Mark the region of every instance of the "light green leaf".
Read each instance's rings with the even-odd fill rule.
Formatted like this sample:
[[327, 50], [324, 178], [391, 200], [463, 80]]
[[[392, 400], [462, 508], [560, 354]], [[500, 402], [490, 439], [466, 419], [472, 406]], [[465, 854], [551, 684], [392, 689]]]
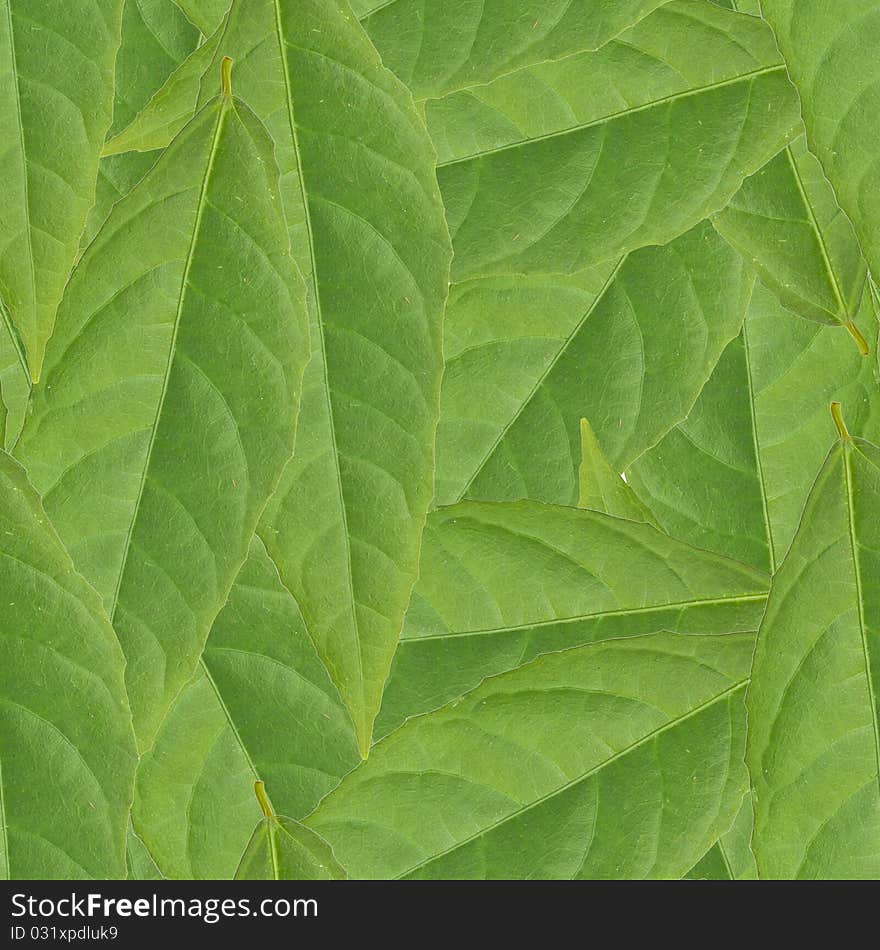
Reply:
[[643, 522], [657, 526], [650, 511], [638, 498], [620, 474], [615, 473], [602, 452], [594, 433], [587, 419], [581, 419], [581, 445], [582, 455], [579, 473], [578, 507], [591, 509], [626, 519]]
[[204, 36], [210, 36], [218, 27], [229, 8], [231, 0], [173, 0], [193, 24], [199, 29]]
[[0, 293], [22, 345], [33, 381], [40, 378], [46, 344], [52, 333], [57, 306], [76, 255], [83, 226], [94, 196], [99, 153], [111, 118], [114, 61], [119, 43], [123, 0], [67, 0], [62, 5], [52, 0], [1, 0], [0, 5], [0, 140], [5, 144], [0, 159], [0, 175], [4, 183], [4, 213], [0, 222]]
[[127, 839], [126, 864], [127, 871], [126, 878], [130, 880], [160, 880], [164, 879], [147, 848], [130, 826]]
[[438, 435], [437, 503], [448, 504], [466, 498], [505, 500], [528, 497], [560, 504], [575, 504], [578, 494], [577, 471], [581, 457], [579, 419], [587, 417], [606, 456], [618, 473], [686, 416], [727, 343], [740, 331], [754, 279], [737, 254], [705, 222], [667, 246], [637, 251], [618, 267], [566, 277], [491, 278], [462, 283], [452, 288], [445, 330], [446, 363]]
[[866, 284], [866, 266], [850, 222], [841, 211], [817, 160], [810, 153], [801, 137], [745, 182], [726, 209], [713, 218], [714, 225], [755, 267], [765, 283], [791, 311], [806, 318], [833, 325], [842, 324], [849, 328], [863, 352], [867, 352], [867, 344], [853, 324]]
[[[756, 18], [736, 16], [699, 0], [668, 4], [614, 40], [613, 36], [656, 4], [576, 4], [568, 11], [579, 23], [563, 31], [564, 47], [529, 45], [521, 57], [510, 57], [512, 30], [523, 30], [527, 43], [535, 36], [526, 0], [489, 6], [481, 19], [476, 2], [473, 21], [462, 20], [460, 5], [449, 0], [431, 5], [435, 29], [413, 30], [397, 2], [367, 20], [371, 37], [392, 68], [411, 84], [416, 97], [432, 97], [425, 105], [427, 124], [440, 154], [439, 179], [455, 248], [454, 281], [492, 274], [571, 272], [646, 245], [667, 242], [726, 204], [743, 180], [783, 147], [798, 127], [797, 102], [766, 26]], [[442, 60], [453, 67], [450, 80], [426, 85], [397, 59], [427, 34], [430, 44], [416, 62], [429, 75], [445, 75], [435, 64]], [[615, 18], [616, 29], [596, 34], [605, 17], [595, 15], [599, 7]], [[623, 74], [638, 91], [633, 97], [618, 92], [615, 81]], [[445, 17], [460, 20], [457, 30], [440, 27]], [[460, 47], [475, 47], [459, 68]], [[488, 88], [478, 85], [503, 72]]]
[[432, 489], [434, 442], [442, 367], [441, 322], [448, 282], [449, 242], [434, 170], [434, 153], [408, 92], [384, 67], [345, 3], [334, 0], [240, 0], [232, 5], [220, 52], [241, 62], [235, 83], [271, 129], [281, 167], [283, 196], [294, 254], [310, 281], [313, 356], [306, 374], [296, 454], [260, 528], [260, 535], [305, 618], [309, 633], [354, 719], [362, 754], [369, 748], [371, 729], [417, 569], [419, 540]]
[[[759, 567], [775, 569], [790, 545], [814, 477], [835, 431], [826, 408], [831, 399], [844, 402], [854, 427], [880, 440], [880, 376], [876, 356], [865, 360], [844, 330], [795, 319], [759, 283], [755, 290], [742, 337], [731, 343], [688, 418], [626, 470], [629, 482], [666, 530], [688, 542], [733, 556]], [[864, 295], [858, 320], [871, 340], [877, 340], [878, 324], [869, 293]]]
[[[198, 46], [200, 34], [188, 21], [173, 0], [127, 0], [122, 21], [122, 41], [116, 62], [113, 122], [107, 136], [113, 140], [151, 102], [154, 95]], [[114, 204], [130, 191], [156, 161], [158, 153], [151, 156], [133, 154], [118, 156], [108, 153], [106, 142], [101, 153], [103, 157], [99, 165], [95, 198], [81, 240], [81, 250], [85, 249], [99, 231]], [[173, 130], [176, 134], [195, 112], [192, 104], [185, 117]], [[216, 74], [210, 78], [212, 92], [216, 90]], [[169, 135], [162, 144], [167, 145], [174, 135]]]
[[0, 442], [0, 450], [12, 451], [23, 424], [30, 393], [31, 383], [25, 355], [9, 315], [0, 298], [0, 400], [4, 413], [4, 434]]
[[417, 0], [395, 0], [389, 3], [359, 3], [357, 11], [388, 67], [404, 80], [418, 99], [435, 98], [461, 88], [483, 85], [500, 76], [546, 61], [555, 61], [580, 51], [598, 49], [667, 0], [492, 0], [436, 1], [429, 5]]
[[658, 634], [598, 643], [540, 657], [524, 667], [492, 679], [440, 710], [411, 720], [373, 748], [370, 758], [347, 777], [306, 822], [326, 839], [351, 877], [468, 878], [680, 878], [733, 821], [747, 784], [742, 759], [745, 727], [744, 693], [754, 641], [753, 634], [691, 637]]
[[256, 782], [255, 786], [257, 797], [264, 812], [264, 817], [258, 824], [249, 842], [235, 875], [236, 880], [337, 880], [346, 878], [345, 870], [338, 864], [329, 845], [315, 832], [298, 822], [283, 816], [275, 815], [270, 806], [261, 782]]
[[115, 878], [125, 877], [126, 831], [136, 757], [130, 715], [123, 685], [123, 655], [97, 595], [77, 573], [21, 467], [5, 453], [0, 454], [0, 688], [0, 879]]
[[259, 540], [253, 542], [250, 555], [213, 627], [199, 671], [174, 704], [164, 722], [153, 748], [144, 756], [138, 774], [134, 810], [134, 823], [165, 875], [174, 878], [230, 878], [234, 874], [258, 814], [250, 791], [253, 781], [263, 780], [280, 812], [301, 819], [360, 761], [350, 718], [313, 647], [295, 602], [281, 583]]
[[879, 0], [837, 0], [832, 4], [819, 0], [762, 0], [762, 14], [773, 28], [790, 76], [799, 92], [808, 141], [836, 193], [839, 204], [851, 220], [871, 272], [880, 274], [880, 157], [875, 130], [880, 122], [880, 20]]
[[133, 825], [163, 876], [172, 879], [231, 879], [261, 812], [252, 793], [253, 782], [258, 778], [243, 746], [232, 729], [211, 681], [201, 665], [195, 677], [177, 696], [162, 724], [152, 748], [141, 757], [132, 808]]
[[625, 637], [666, 630], [686, 634], [734, 633], [757, 630], [769, 582], [766, 574], [675, 541], [652, 527], [589, 511], [522, 502], [507, 504], [465, 503], [431, 513], [424, 535], [420, 575], [405, 622], [377, 726], [377, 735], [385, 735], [409, 716], [435, 708], [477, 685], [484, 677], [516, 667], [540, 654], [611, 637]]
[[296, 602], [283, 586], [259, 539], [254, 540], [248, 560], [238, 576], [226, 605], [215, 622], [202, 659], [237, 739], [253, 764], [255, 777], [264, 781], [280, 813], [300, 819], [358, 762], [357, 744], [351, 719], [315, 650]]
[[880, 629], [880, 450], [874, 444], [850, 437], [843, 428], [841, 439], [830, 452], [816, 480], [792, 546], [775, 577], [759, 634], [748, 701], [750, 726], [748, 758], [754, 791], [755, 819], [753, 847], [762, 878], [877, 878], [880, 874], [880, 730], [877, 723], [880, 668], [877, 640]]
[[751, 880], [757, 878], [757, 871], [754, 855], [751, 850], [750, 844], [753, 827], [753, 809], [750, 795], [746, 797], [732, 826], [684, 877], [689, 879], [724, 880]]
[[302, 371], [308, 353], [303, 285], [290, 256], [271, 143], [248, 107], [224, 94], [201, 111], [140, 183], [114, 210], [79, 264], [66, 291], [41, 385], [33, 392], [32, 411], [17, 448], [77, 566], [101, 593], [127, 656], [126, 680], [140, 746], [147, 749], [171, 701], [192, 675], [211, 626], [245, 557], [256, 523], [291, 454]]
[[147, 103], [154, 92], [163, 85], [170, 75], [199, 46], [200, 32], [186, 17], [175, 0], [126, 0], [122, 21], [122, 38], [116, 60], [115, 71], [113, 121], [107, 135], [112, 136], [127, 126]]
[[183, 60], [156, 91], [132, 121], [104, 144], [102, 155], [108, 157], [131, 151], [148, 151], [166, 146], [192, 116], [202, 85], [216, 56], [217, 50], [225, 29], [221, 24], [208, 39]]
[[150, 153], [138, 153], [134, 152], [102, 158], [99, 166], [96, 187], [95, 201], [90, 211], [81, 240], [80, 255], [86, 250], [101, 229], [115, 204], [129, 193], [155, 163], [161, 153], [157, 151]]

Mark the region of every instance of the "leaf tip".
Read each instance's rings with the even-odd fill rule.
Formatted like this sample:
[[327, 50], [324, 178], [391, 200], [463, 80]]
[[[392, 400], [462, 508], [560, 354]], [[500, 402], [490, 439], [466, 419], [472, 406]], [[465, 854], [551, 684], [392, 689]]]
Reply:
[[231, 97], [232, 93], [231, 78], [231, 71], [234, 60], [228, 56], [224, 56], [221, 61], [220, 67], [221, 71], [221, 94], [226, 97]]
[[831, 415], [841, 440], [845, 442], [851, 441], [851, 437], [843, 418], [840, 402], [835, 401], [830, 404]]

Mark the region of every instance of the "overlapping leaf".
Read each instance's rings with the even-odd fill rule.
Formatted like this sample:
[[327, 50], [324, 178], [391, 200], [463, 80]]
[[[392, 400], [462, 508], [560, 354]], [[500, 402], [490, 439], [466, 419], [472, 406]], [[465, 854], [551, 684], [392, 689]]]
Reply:
[[335, 2], [239, 2], [233, 4], [219, 51], [241, 61], [236, 83], [266, 122], [274, 138], [282, 173], [282, 190], [294, 254], [311, 282], [313, 356], [306, 375], [297, 451], [259, 531], [285, 583], [294, 595], [318, 650], [353, 717], [362, 753], [369, 747], [371, 728], [417, 568], [419, 539], [431, 492], [441, 359], [441, 315], [447, 287], [449, 245], [433, 167], [435, 157], [408, 93], [384, 67], [345, 5]]
[[75, 562], [101, 593], [127, 656], [126, 680], [141, 747], [148, 746], [170, 702], [190, 677], [212, 624], [246, 555], [255, 525], [291, 454], [302, 371], [308, 352], [303, 285], [289, 254], [270, 140], [247, 106], [224, 94], [199, 113], [135, 190], [117, 206], [79, 264], [67, 290], [41, 385], [33, 393], [31, 414], [17, 448]]
[[465, 503], [431, 513], [423, 542], [420, 579], [414, 591], [376, 728], [382, 736], [408, 716], [429, 710], [478, 685], [483, 678], [517, 666], [540, 654], [611, 637], [624, 637], [666, 630], [686, 635], [730, 634], [757, 629], [769, 580], [765, 574], [675, 541], [650, 526], [592, 512], [523, 502], [507, 504]]
[[875, 0], [840, 0], [832, 4], [819, 0], [761, 0], [762, 14], [772, 26], [790, 75], [799, 92], [809, 143], [835, 190], [840, 204], [851, 220], [869, 267], [874, 274], [880, 272], [880, 155], [876, 136], [872, 132], [880, 122], [880, 98], [877, 94], [877, 84], [880, 80], [880, 62], [875, 52], [880, 29], [880, 3]]
[[0, 221], [0, 295], [33, 380], [40, 378], [46, 344], [52, 332], [57, 307], [79, 245], [80, 235], [95, 194], [95, 179], [101, 147], [111, 119], [114, 60], [118, 49], [123, 0], [71, 0], [60, 5], [52, 0], [3, 0], [0, 9], [0, 169], [4, 185], [4, 213]]
[[165, 876], [177, 878], [232, 877], [259, 814], [250, 789], [253, 781], [264, 781], [277, 811], [293, 819], [304, 818], [359, 760], [353, 725], [310, 640], [295, 601], [283, 587], [259, 540], [255, 540], [247, 561], [215, 623], [197, 675], [176, 700], [159, 733], [154, 748], [143, 757], [138, 777], [133, 815], [136, 829]]
[[109, 878], [124, 876], [128, 811], [136, 761], [134, 736], [123, 681], [124, 657], [95, 591], [77, 574], [22, 468], [5, 453], [0, 452], [0, 753], [0, 879]]
[[306, 822], [326, 839], [351, 877], [466, 878], [681, 877], [730, 824], [740, 806], [746, 781], [742, 758], [745, 724], [743, 696], [754, 640], [751, 634], [710, 637], [657, 634], [599, 643], [544, 656], [515, 671], [496, 677], [440, 710], [411, 720], [373, 748], [370, 759], [349, 775]]
[[758, 638], [748, 702], [750, 722], [748, 760], [754, 792], [755, 822], [753, 845], [761, 876], [776, 878], [877, 878], [880, 874], [880, 732], [878, 728], [880, 595], [880, 448], [845, 434], [829, 454], [813, 488], [792, 546], [775, 577]]
[[[844, 402], [853, 427], [867, 436], [880, 437], [880, 375], [876, 352], [864, 359], [844, 330], [796, 320], [760, 285], [756, 287], [742, 335], [729, 345], [688, 419], [628, 468], [627, 478], [664, 528], [686, 541], [731, 555], [763, 569], [775, 569], [784, 556], [794, 534], [813, 479], [834, 430], [826, 407], [832, 399]], [[858, 320], [869, 339], [877, 340], [878, 326], [872, 297], [865, 293]]]

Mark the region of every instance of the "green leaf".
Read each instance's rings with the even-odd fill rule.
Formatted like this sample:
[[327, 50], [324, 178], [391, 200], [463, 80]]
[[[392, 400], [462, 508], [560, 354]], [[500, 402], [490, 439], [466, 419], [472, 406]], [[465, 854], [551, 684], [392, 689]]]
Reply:
[[165, 876], [176, 878], [230, 878], [234, 874], [258, 815], [250, 789], [253, 781], [263, 780], [281, 813], [301, 819], [360, 761], [353, 725], [310, 640], [295, 601], [283, 587], [259, 540], [253, 541], [250, 555], [213, 627], [197, 676], [182, 692], [163, 723], [153, 748], [143, 756], [138, 774], [133, 814], [137, 831], [150, 848]]
[[740, 805], [747, 780], [742, 761], [745, 726], [744, 693], [754, 641], [754, 635], [696, 636], [659, 634], [594, 644], [544, 656], [515, 671], [494, 678], [440, 710], [411, 720], [373, 748], [370, 758], [347, 777], [306, 822], [328, 841], [351, 877], [468, 878], [613, 878], [681, 877], [731, 823]]
[[445, 329], [446, 362], [438, 437], [437, 504], [449, 504], [465, 498], [503, 500], [525, 497], [561, 504], [574, 504], [578, 496], [577, 471], [581, 459], [579, 420], [587, 417], [609, 462], [619, 473], [687, 414], [727, 343], [739, 332], [754, 279], [736, 253], [705, 222], [665, 247], [644, 249], [629, 256], [620, 266], [569, 277], [481, 278], [452, 288]]
[[127, 840], [126, 863], [127, 870], [126, 878], [130, 880], [160, 880], [164, 879], [146, 847], [130, 826]]
[[466, 0], [456, 3], [444, 0], [427, 5], [417, 0], [395, 0], [389, 3], [359, 3], [357, 11], [388, 67], [403, 79], [419, 99], [439, 97], [457, 89], [486, 84], [498, 77], [546, 60], [552, 62], [582, 50], [596, 50], [667, 0], [502, 0]]
[[686, 879], [705, 880], [751, 880], [757, 878], [757, 870], [750, 844], [753, 827], [753, 810], [751, 797], [747, 795], [732, 826], [685, 876]]
[[1, 0], [0, 15], [0, 139], [5, 143], [0, 162], [0, 174], [4, 182], [4, 213], [0, 222], [0, 293], [22, 345], [32, 380], [40, 378], [46, 344], [52, 333], [57, 307], [78, 249], [81, 232], [94, 197], [98, 157], [111, 117], [114, 61], [119, 43], [123, 0], [67, 0], [62, 4], [49, 0]]
[[201, 665], [192, 681], [179, 693], [161, 726], [151, 749], [141, 757], [132, 807], [132, 824], [164, 877], [171, 879], [230, 879], [233, 875], [261, 813], [251, 791], [257, 776], [244, 748], [233, 731], [205, 669]]
[[850, 437], [844, 429], [816, 479], [791, 548], [775, 576], [758, 639], [748, 700], [749, 718], [748, 760], [754, 790], [755, 820], [753, 847], [762, 878], [877, 878], [880, 874], [880, 733], [877, 704], [880, 693], [880, 655], [876, 649], [880, 623], [880, 450], [874, 444]]
[[148, 151], [166, 146], [192, 116], [204, 78], [215, 58], [224, 30], [222, 23], [210, 37], [177, 66], [128, 125], [106, 141], [101, 155], [108, 157], [131, 151]]
[[[454, 244], [453, 280], [458, 281], [491, 274], [570, 272], [647, 245], [667, 242], [726, 204], [745, 176], [760, 167], [789, 141], [798, 124], [797, 102], [766, 26], [756, 18], [736, 16], [698, 0], [670, 4], [635, 23], [657, 3], [574, 4], [543, 42], [532, 27], [535, 2], [491, 4], [480, 17], [480, 4], [474, 1], [471, 20], [462, 17], [461, 5], [450, 0], [431, 5], [431, 23], [415, 31], [403, 10], [409, 2], [391, 4], [366, 21], [371, 37], [391, 68], [411, 84], [416, 98], [430, 97], [423, 108], [441, 160], [438, 173]], [[402, 62], [427, 34], [428, 43], [416, 61], [416, 74]], [[622, 74], [637, 93], [621, 96], [615, 85]], [[516, 55], [518, 30], [523, 32], [526, 50]], [[421, 72], [444, 80], [421, 82]], [[453, 31], [445, 21], [454, 17], [459, 23]]]
[[[255, 777], [264, 781], [281, 813], [300, 819], [359, 761], [353, 724], [310, 639], [297, 604], [279, 580], [277, 571], [259, 540], [255, 538], [247, 562], [239, 574], [226, 605], [214, 623], [202, 660], [237, 738], [253, 764]], [[296, 723], [295, 730], [278, 729], [283, 723]]]
[[283, 196], [294, 255], [310, 281], [313, 356], [306, 374], [296, 453], [260, 527], [260, 535], [306, 620], [308, 631], [353, 717], [362, 755], [369, 747], [372, 725], [417, 570], [419, 541], [432, 490], [434, 443], [442, 368], [441, 322], [448, 282], [449, 242], [434, 171], [434, 154], [408, 91], [387, 71], [345, 4], [332, 0], [234, 2], [219, 51], [242, 62], [235, 83], [270, 128], [281, 163]]
[[755, 267], [765, 283], [792, 312], [811, 320], [849, 327], [863, 351], [867, 352], [867, 343], [860, 339], [854, 324], [866, 283], [866, 266], [850, 222], [842, 213], [817, 161], [807, 149], [803, 139], [799, 139], [745, 182], [728, 207], [713, 219], [714, 225]]
[[[789, 547], [814, 477], [834, 431], [826, 406], [831, 399], [845, 403], [854, 427], [880, 440], [880, 377], [876, 356], [865, 360], [842, 329], [794, 319], [759, 283], [753, 297], [742, 336], [730, 344], [687, 420], [627, 469], [627, 479], [664, 528], [681, 539], [774, 571]], [[858, 321], [872, 340], [877, 340], [878, 324], [869, 293], [864, 295]]]
[[235, 875], [236, 880], [333, 880], [346, 879], [345, 871], [335, 860], [331, 849], [321, 837], [300, 823], [282, 816], [261, 819], [255, 830]]
[[[198, 47], [200, 32], [188, 22], [173, 0], [128, 0], [125, 6], [122, 24], [122, 40], [116, 62], [113, 122], [107, 136], [113, 139], [143, 110], [147, 109], [154, 95]], [[103, 157], [99, 165], [95, 198], [81, 240], [81, 250], [85, 249], [99, 231], [114, 204], [130, 191], [156, 161], [158, 153], [151, 156], [130, 154], [122, 156]], [[185, 117], [173, 131], [178, 132], [195, 112], [192, 104]], [[212, 76], [211, 90], [216, 89], [216, 76]], [[105, 143], [101, 156], [110, 156]], [[174, 135], [169, 135], [162, 144], [167, 145]]]
[[347, 875], [335, 859], [331, 848], [318, 834], [300, 823], [286, 817], [275, 815], [270, 806], [261, 782], [257, 782], [255, 786], [257, 797], [264, 811], [264, 817], [258, 824], [250, 840], [235, 875], [236, 880], [310, 880], [345, 879]]
[[880, 40], [880, 2], [876, 0], [838, 0], [833, 4], [818, 0], [762, 0], [762, 14], [773, 28], [790, 76], [799, 92], [808, 141], [836, 193], [839, 204], [851, 220], [871, 272], [880, 274], [880, 163], [876, 137], [870, 133], [880, 124], [880, 59], [876, 56]]
[[302, 371], [308, 351], [303, 286], [290, 256], [271, 143], [248, 107], [225, 94], [204, 108], [139, 184], [115, 209], [79, 264], [66, 291], [41, 384], [32, 395], [32, 411], [17, 448], [77, 566], [101, 593], [127, 657], [126, 680], [140, 746], [147, 749], [172, 699], [191, 677], [211, 626], [245, 557], [256, 523], [291, 454]]
[[591, 509], [634, 521], [638, 521], [657, 526], [650, 511], [638, 498], [620, 474], [615, 473], [602, 452], [595, 435], [587, 419], [581, 419], [581, 442], [582, 456], [579, 473], [578, 507]]
[[405, 622], [377, 725], [377, 735], [385, 735], [409, 716], [435, 708], [477, 685], [484, 677], [516, 667], [540, 654], [611, 637], [626, 637], [667, 630], [683, 634], [737, 633], [757, 630], [769, 584], [766, 574], [675, 541], [652, 527], [589, 511], [522, 502], [506, 504], [466, 503], [432, 512], [424, 534], [420, 575]]
[[184, 13], [189, 20], [206, 36], [211, 35], [218, 27], [229, 8], [231, 0], [173, 0]]
[[0, 879], [115, 878], [125, 877], [126, 829], [136, 757], [129, 710], [123, 684], [124, 658], [95, 591], [79, 576], [20, 465], [0, 451], [0, 735]]
[[154, 92], [163, 85], [170, 75], [199, 45], [200, 31], [190, 23], [174, 0], [126, 0], [122, 21], [122, 38], [116, 60], [115, 72], [113, 121], [107, 135], [114, 135], [129, 124], [146, 104]]

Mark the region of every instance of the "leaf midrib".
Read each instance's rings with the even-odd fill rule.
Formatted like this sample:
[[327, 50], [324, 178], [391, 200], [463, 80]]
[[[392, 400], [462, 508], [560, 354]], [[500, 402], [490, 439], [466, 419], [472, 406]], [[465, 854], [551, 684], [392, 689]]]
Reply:
[[[29, 184], [24, 130], [21, 114], [21, 96], [15, 44], [15, 34], [12, 13], [12, 0], [7, 1], [7, 14], [11, 67], [15, 82], [14, 96], [16, 120], [20, 150], [20, 160], [23, 187], [26, 249], [29, 267], [32, 306], [36, 308], [36, 282], [32, 238], [32, 228], [30, 214]], [[16, 335], [12, 332], [10, 326], [10, 334], [29, 381], [34, 381], [27, 358], [21, 349]], [[7, 316], [4, 308], [4, 321]], [[33, 315], [36, 320], [36, 309]]]
[[619, 258], [596, 296], [571, 331], [563, 341], [515, 412], [505, 424], [475, 467], [471, 475], [454, 500], [456, 504], [464, 499], [483, 470], [511, 429], [522, 415], [559, 361], [602, 301], [618, 275], [628, 255], [625, 254]]
[[[359, 675], [357, 687], [360, 699], [360, 707], [357, 712], [357, 724], [362, 725], [366, 706], [364, 690], [363, 654], [355, 608], [355, 599], [350, 539], [347, 510], [339, 461], [339, 451], [328, 373], [320, 291], [318, 281], [311, 213], [311, 206], [306, 187], [297, 125], [295, 120], [292, 88], [287, 53], [288, 42], [283, 30], [279, 0], [273, 0], [276, 31], [285, 87], [285, 97], [305, 220], [310, 260], [310, 281], [314, 295], [315, 319], [321, 351], [323, 386], [333, 448], [333, 459], [346, 556], [346, 581], [349, 594], [348, 611], [355, 644]], [[356, 733], [361, 754], [364, 758], [369, 747], [369, 736], [361, 736], [361, 729], [356, 725]]]
[[229, 100], [223, 99], [217, 105], [218, 113], [205, 170], [200, 189], [192, 235], [184, 266], [161, 393], [158, 403], [142, 473], [139, 481], [137, 497], [125, 541], [123, 555], [111, 604], [108, 613], [112, 625], [115, 621], [119, 595], [127, 568], [129, 554], [149, 471], [159, 425], [161, 419], [175, 357], [176, 345], [195, 250], [201, 226], [208, 186], [213, 169], [221, 133], [230, 105]]
[[750, 677], [745, 677], [683, 714], [670, 720], [651, 731], [582, 774], [460, 841], [443, 851], [431, 856], [415, 865], [396, 875], [394, 879], [401, 879], [422, 868], [426, 867], [472, 842], [490, 834], [495, 830], [507, 823], [516, 819], [591, 778], [598, 773], [668, 731], [678, 726], [746, 687]]
[[[411, 636], [407, 636], [405, 631], [400, 637], [401, 644], [503, 634], [512, 634], [544, 628], [615, 617], [625, 617], [698, 607], [724, 606], [730, 604], [758, 603], [767, 599], [767, 592], [743, 595], [658, 604], [629, 609], [623, 608], [556, 619], [544, 620], [500, 627]], [[737, 635], [743, 631], [733, 631], [732, 635]], [[688, 636], [699, 636], [702, 634], [684, 634]], [[713, 637], [720, 634], [705, 634]]]
[[877, 705], [872, 675], [872, 668], [866, 628], [861, 570], [856, 534], [853, 497], [852, 456], [856, 449], [852, 444], [845, 441], [842, 446], [843, 456], [844, 482], [847, 510], [847, 523], [853, 566], [856, 591], [860, 637], [865, 667], [866, 682], [875, 742], [875, 756], [877, 772], [877, 784], [880, 789], [880, 723], [878, 719]]
[[5, 801], [5, 796], [2, 769], [2, 757], [0, 757], [0, 833], [2, 833], [2, 852], [3, 864], [2, 868], [3, 872], [0, 879], [11, 880], [11, 865], [9, 847]]
[[751, 81], [764, 75], [785, 72], [785, 66], [780, 64], [754, 70], [720, 81], [696, 87], [646, 102], [639, 106], [624, 109], [590, 121], [567, 127], [563, 129], [499, 146], [482, 150], [437, 164], [437, 169], [445, 168], [473, 161], [512, 150], [529, 147], [535, 144], [562, 137], [618, 120], [645, 111], [706, 93], [721, 88]]
[[[790, 146], [786, 146], [785, 153], [802, 201], [809, 217], [810, 223], [815, 234], [826, 273], [839, 308], [839, 312], [845, 319], [850, 317], [837, 274], [832, 264], [823, 231], [820, 227], [812, 204], [805, 189], [802, 178]], [[839, 316], [837, 322], [843, 322]]]

